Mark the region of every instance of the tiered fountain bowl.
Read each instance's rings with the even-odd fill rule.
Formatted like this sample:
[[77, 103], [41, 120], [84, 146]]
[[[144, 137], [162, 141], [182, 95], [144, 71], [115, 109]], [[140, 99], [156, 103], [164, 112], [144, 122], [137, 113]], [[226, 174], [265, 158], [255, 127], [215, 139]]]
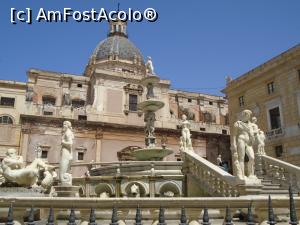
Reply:
[[[147, 87], [148, 91], [147, 96], [147, 100], [143, 101], [138, 104], [138, 109], [143, 111], [144, 113], [145, 114], [149, 112], [153, 112], [154, 113], [165, 106], [164, 102], [161, 101], [156, 98], [155, 97], [153, 91], [153, 87], [160, 81], [159, 77], [155, 75], [151, 74], [142, 79], [141, 82], [143, 85]], [[154, 144], [144, 147], [146, 148], [136, 150], [132, 152], [132, 155], [139, 161], [161, 161], [167, 156], [173, 153], [173, 151], [164, 147], [160, 147], [155, 145], [155, 136], [151, 137], [154, 139]], [[151, 84], [152, 88], [148, 88]]]

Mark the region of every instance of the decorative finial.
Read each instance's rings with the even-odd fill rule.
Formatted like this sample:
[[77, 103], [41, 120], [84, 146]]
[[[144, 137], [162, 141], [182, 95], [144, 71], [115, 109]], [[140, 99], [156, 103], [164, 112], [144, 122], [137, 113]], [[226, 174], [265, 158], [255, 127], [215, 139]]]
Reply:
[[117, 12], [121, 11], [120, 10], [120, 3], [118, 3]]
[[289, 186], [289, 190], [290, 206], [290, 220], [289, 224], [294, 225], [300, 224], [298, 222], [295, 206], [295, 205], [293, 197], [293, 193], [292, 188], [293, 187]]
[[13, 210], [13, 208], [12, 203], [11, 203], [10, 207], [9, 207], [7, 219], [6, 225], [14, 225]]
[[268, 207], [268, 224], [273, 225], [277, 224], [275, 220], [275, 217], [274, 212], [272, 206], [272, 202], [271, 197], [269, 194]]

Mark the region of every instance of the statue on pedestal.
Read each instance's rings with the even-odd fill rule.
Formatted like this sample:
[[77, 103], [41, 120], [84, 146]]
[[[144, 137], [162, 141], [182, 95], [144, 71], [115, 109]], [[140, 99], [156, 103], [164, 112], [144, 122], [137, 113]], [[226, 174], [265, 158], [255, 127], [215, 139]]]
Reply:
[[62, 185], [67, 185], [71, 186], [72, 184], [72, 175], [70, 172], [70, 165], [73, 158], [72, 154], [72, 150], [74, 135], [72, 131], [72, 127], [71, 122], [67, 121], [66, 120], [63, 124], [63, 132], [61, 144], [62, 148], [61, 149], [61, 155], [59, 169], [59, 180]]
[[187, 117], [184, 113], [182, 116], [181, 128], [182, 127], [180, 141], [180, 150], [184, 150], [182, 151], [189, 150], [193, 150], [191, 137], [190, 130], [190, 123], [187, 119]]
[[[251, 120], [252, 112], [249, 110], [244, 110], [241, 114], [241, 120], [235, 121], [233, 129], [231, 133], [231, 148], [233, 156], [233, 163], [235, 171], [237, 177], [243, 180], [246, 178], [252, 180], [258, 180], [254, 173], [254, 157], [255, 159], [254, 150], [255, 144], [257, 140], [257, 135], [259, 130], [257, 125], [255, 123], [257, 118], [253, 118], [254, 124]], [[245, 175], [245, 164], [244, 166], [245, 155], [247, 155], [249, 159], [248, 166], [248, 176]]]
[[149, 74], [154, 74], [154, 69], [152, 61], [152, 59], [149, 55], [146, 63], [145, 65], [146, 67], [146, 72]]
[[53, 182], [53, 178], [55, 177], [55, 172], [53, 171], [54, 167], [45, 163], [42, 159], [36, 158], [32, 163], [25, 167], [23, 166], [24, 162], [22, 156], [18, 156], [15, 149], [12, 148], [7, 150], [6, 157], [2, 160], [0, 172], [4, 179], [4, 183], [12, 183], [18, 186], [29, 187], [38, 187], [37, 182], [39, 181], [40, 171], [44, 170], [44, 176], [42, 182], [42, 187], [47, 189], [51, 186]]

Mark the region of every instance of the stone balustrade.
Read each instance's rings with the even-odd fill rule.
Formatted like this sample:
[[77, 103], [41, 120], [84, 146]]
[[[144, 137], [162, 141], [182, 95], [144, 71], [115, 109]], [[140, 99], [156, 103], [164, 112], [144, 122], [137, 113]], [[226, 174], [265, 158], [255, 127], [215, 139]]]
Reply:
[[293, 189], [294, 191], [299, 192], [300, 192], [300, 167], [294, 165], [278, 159], [265, 155], [257, 155], [258, 159], [259, 167], [259, 174], [261, 174], [265, 176], [265, 178], [272, 180], [272, 182], [279, 184], [284, 187], [288, 187], [290, 185]]
[[216, 165], [203, 158], [192, 151], [185, 151], [181, 152], [184, 163], [183, 168], [183, 174], [191, 174], [195, 178], [196, 178], [202, 189], [208, 192], [209, 195], [214, 196], [227, 196], [229, 197], [234, 196], [239, 196], [239, 187], [240, 181], [234, 176], [233, 176]]

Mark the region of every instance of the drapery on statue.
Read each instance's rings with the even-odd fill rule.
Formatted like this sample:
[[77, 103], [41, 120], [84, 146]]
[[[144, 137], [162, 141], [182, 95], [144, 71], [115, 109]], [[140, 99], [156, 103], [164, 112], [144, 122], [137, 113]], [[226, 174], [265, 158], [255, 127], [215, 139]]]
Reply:
[[149, 74], [155, 74], [154, 71], [153, 62], [152, 64], [152, 59], [149, 55], [146, 63], [145, 65], [146, 67], [146, 72]]
[[[254, 158], [255, 160], [254, 148], [257, 149], [258, 143], [262, 141], [262, 137], [261, 134], [263, 133], [256, 124], [256, 118], [254, 117], [251, 122], [252, 111], [248, 110], [244, 110], [241, 114], [241, 120], [235, 121], [233, 129], [231, 133], [231, 149], [233, 156], [233, 165], [235, 170], [235, 174], [239, 178], [243, 180], [246, 178], [251, 179], [257, 179], [254, 173], [255, 169], [254, 168]], [[245, 169], [244, 162], [246, 153], [249, 159], [248, 166], [248, 176], [245, 175]], [[264, 144], [263, 145], [260, 143], [261, 148], [263, 148]]]
[[72, 131], [72, 127], [71, 122], [67, 121], [64, 121], [63, 126], [63, 133], [61, 143], [61, 155], [59, 169], [59, 180], [62, 185], [72, 185], [72, 175], [70, 172], [70, 165], [73, 158], [72, 153], [72, 147], [73, 143], [74, 135]]
[[182, 127], [180, 141], [180, 150], [184, 150], [182, 151], [189, 150], [193, 150], [191, 138], [190, 129], [190, 123], [187, 119], [187, 117], [184, 113], [182, 116], [181, 128]]
[[37, 183], [39, 179], [40, 171], [44, 171], [43, 174], [43, 180], [41, 181], [43, 189], [48, 189], [52, 185], [54, 177], [57, 175], [54, 171], [54, 167], [45, 163], [42, 159], [36, 158], [32, 163], [25, 167], [23, 166], [24, 162], [22, 156], [18, 156], [15, 149], [12, 148], [7, 150], [6, 155], [1, 164], [1, 176], [3, 176], [2, 180], [4, 180], [3, 184], [7, 182], [18, 184], [16, 185], [27, 187], [34, 187], [38, 186]]

